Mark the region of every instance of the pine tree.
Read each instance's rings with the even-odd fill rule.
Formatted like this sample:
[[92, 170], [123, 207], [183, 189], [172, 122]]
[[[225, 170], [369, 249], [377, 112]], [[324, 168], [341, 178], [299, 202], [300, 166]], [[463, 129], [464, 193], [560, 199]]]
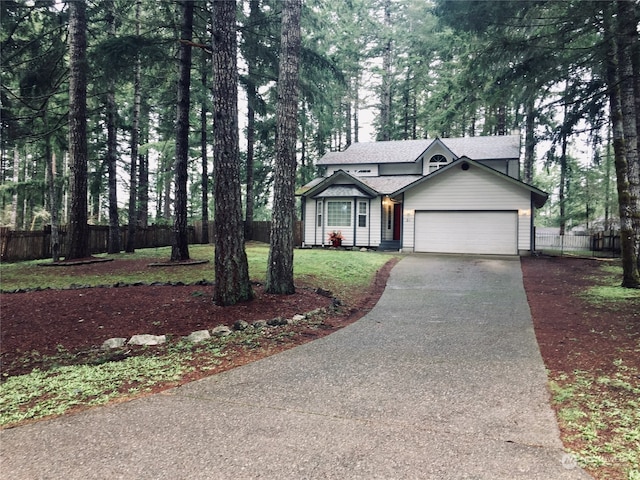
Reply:
[[267, 272], [266, 291], [270, 293], [283, 294], [295, 294], [293, 272], [293, 226], [295, 218], [295, 184], [297, 160], [296, 155], [299, 59], [301, 44], [300, 18], [301, 14], [301, 0], [283, 0], [280, 62], [278, 84], [276, 157], [274, 176], [274, 203], [271, 224], [270, 247]]
[[214, 215], [215, 229], [215, 285], [214, 302], [223, 307], [253, 298], [253, 292], [249, 280], [248, 263], [244, 246], [244, 234], [242, 220], [237, 94], [238, 88], [236, 37], [236, 0], [219, 0], [214, 2], [213, 19], [214, 118], [214, 191], [215, 211]]
[[86, 98], [87, 88], [87, 60], [86, 56], [87, 44], [86, 32], [87, 28], [86, 11], [86, 5], [84, 0], [80, 0], [69, 3], [69, 55], [70, 67], [69, 90], [69, 150], [71, 170], [71, 208], [69, 226], [67, 237], [68, 247], [66, 254], [66, 260], [78, 259], [89, 256], [89, 235], [87, 213], [87, 183], [88, 179], [87, 164], [87, 102]]

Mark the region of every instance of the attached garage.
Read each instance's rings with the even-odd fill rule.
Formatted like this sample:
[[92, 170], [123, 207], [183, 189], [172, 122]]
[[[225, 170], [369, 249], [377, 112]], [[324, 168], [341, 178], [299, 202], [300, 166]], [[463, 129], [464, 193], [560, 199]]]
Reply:
[[414, 251], [419, 252], [442, 253], [490, 254], [514, 255], [518, 254], [518, 211], [415, 211], [415, 228]]

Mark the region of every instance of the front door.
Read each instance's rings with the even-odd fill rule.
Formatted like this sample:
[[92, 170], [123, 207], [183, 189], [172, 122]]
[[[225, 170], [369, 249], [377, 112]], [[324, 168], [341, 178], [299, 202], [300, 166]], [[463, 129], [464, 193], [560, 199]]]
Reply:
[[398, 242], [401, 238], [401, 232], [402, 210], [402, 203], [394, 204], [393, 221], [393, 240]]

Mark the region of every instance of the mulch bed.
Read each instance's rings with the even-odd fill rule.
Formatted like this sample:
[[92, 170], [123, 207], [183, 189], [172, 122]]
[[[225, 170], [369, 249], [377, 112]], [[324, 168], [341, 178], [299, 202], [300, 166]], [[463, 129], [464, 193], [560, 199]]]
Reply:
[[[16, 375], [30, 371], [34, 365], [33, 359], [54, 355], [64, 351], [72, 353], [98, 349], [104, 340], [114, 337], [130, 337], [136, 334], [169, 335], [173, 337], [185, 336], [197, 330], [211, 329], [220, 325], [232, 326], [239, 319], [249, 323], [279, 317], [290, 318], [295, 315], [333, 306], [333, 299], [324, 292], [318, 292], [310, 285], [298, 285], [294, 295], [275, 295], [265, 293], [262, 285], [254, 284], [255, 300], [221, 308], [213, 303], [213, 287], [205, 285], [191, 286], [129, 286], [118, 288], [83, 288], [71, 290], [51, 290], [0, 294], [2, 309], [2, 328], [0, 332], [0, 355], [3, 375]], [[373, 284], [364, 294], [323, 319], [322, 328], [309, 329], [303, 325], [285, 327], [290, 331], [302, 333], [278, 344], [276, 348], [267, 348], [270, 354], [325, 335], [356, 320], [373, 308], [384, 289], [390, 271], [398, 259], [394, 259], [379, 270]], [[74, 276], [77, 267], [86, 275], [107, 275], [123, 268], [120, 262], [106, 262], [63, 268], [61, 274]], [[238, 349], [232, 358], [228, 356], [225, 364], [230, 367], [248, 362], [246, 356], [253, 360], [259, 358], [260, 351], [244, 352]], [[126, 268], [132, 271], [147, 268], [148, 261], [126, 261]], [[31, 358], [29, 362], [20, 362], [23, 357]]]

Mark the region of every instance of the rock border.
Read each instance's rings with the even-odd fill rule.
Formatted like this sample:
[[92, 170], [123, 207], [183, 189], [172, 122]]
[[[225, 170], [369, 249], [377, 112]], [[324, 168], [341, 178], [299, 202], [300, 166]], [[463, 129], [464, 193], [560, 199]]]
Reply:
[[[236, 332], [242, 332], [251, 329], [260, 331], [269, 327], [274, 328], [290, 325], [297, 324], [313, 317], [327, 313], [328, 307], [322, 307], [303, 314], [297, 314], [290, 318], [278, 317], [267, 320], [257, 320], [251, 323], [251, 324], [243, 320], [238, 320], [233, 324], [233, 329], [225, 325], [220, 325], [211, 329], [194, 331], [190, 335], [179, 338], [195, 344], [209, 339], [213, 337], [219, 338], [228, 336]], [[105, 340], [102, 344], [101, 349], [106, 351], [130, 345], [151, 346], [165, 344], [170, 336], [168, 335], [135, 334], [129, 339], [122, 337], [115, 337]]]

